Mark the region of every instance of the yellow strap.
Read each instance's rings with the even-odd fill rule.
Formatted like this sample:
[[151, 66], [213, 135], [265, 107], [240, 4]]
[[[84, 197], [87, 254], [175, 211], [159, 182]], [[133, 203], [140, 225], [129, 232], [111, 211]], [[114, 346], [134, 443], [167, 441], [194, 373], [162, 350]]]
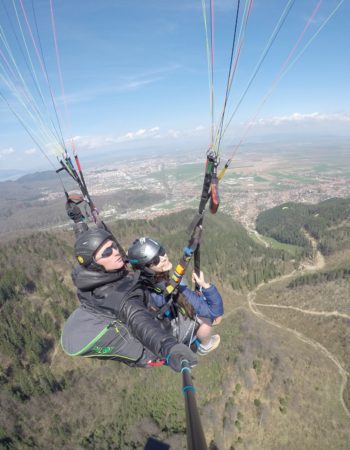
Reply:
[[218, 180], [220, 181], [223, 177], [225, 174], [227, 168], [225, 165], [221, 170], [218, 175]]

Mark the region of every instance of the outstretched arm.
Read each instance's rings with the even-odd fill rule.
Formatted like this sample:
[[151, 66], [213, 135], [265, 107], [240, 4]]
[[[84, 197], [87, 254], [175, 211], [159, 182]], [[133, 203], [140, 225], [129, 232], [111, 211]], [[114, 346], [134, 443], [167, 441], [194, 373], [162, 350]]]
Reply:
[[193, 366], [197, 364], [197, 357], [186, 345], [179, 343], [176, 338], [162, 328], [160, 321], [156, 320], [152, 314], [144, 307], [142, 299], [136, 292], [133, 296], [129, 297], [122, 307], [120, 314], [120, 319], [126, 323], [134, 337], [136, 337], [143, 345], [154, 353], [166, 359], [168, 365], [175, 371], [180, 372], [182, 367], [182, 362], [187, 361], [189, 366]]
[[162, 322], [156, 319], [153, 314], [148, 311], [143, 302], [143, 294], [141, 290], [137, 290], [125, 298], [121, 303], [116, 311], [117, 315], [117, 318], [127, 325], [132, 335], [141, 342], [143, 346], [150, 350], [153, 353], [163, 358], [167, 358], [170, 353], [173, 346], [178, 344], [177, 339], [170, 333], [163, 328]]

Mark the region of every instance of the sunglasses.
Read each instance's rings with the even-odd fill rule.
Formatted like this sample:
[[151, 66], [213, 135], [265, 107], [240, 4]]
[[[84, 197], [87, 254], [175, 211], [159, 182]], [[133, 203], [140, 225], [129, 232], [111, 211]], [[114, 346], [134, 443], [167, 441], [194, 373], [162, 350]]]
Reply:
[[106, 258], [107, 258], [111, 256], [113, 252], [113, 248], [114, 249], [118, 251], [119, 251], [118, 247], [116, 243], [117, 242], [112, 242], [112, 244], [105, 249], [102, 253], [99, 259]]
[[158, 253], [152, 260], [148, 265], [158, 265], [160, 262], [160, 256], [164, 256], [166, 253], [165, 249], [162, 247], [160, 247]]

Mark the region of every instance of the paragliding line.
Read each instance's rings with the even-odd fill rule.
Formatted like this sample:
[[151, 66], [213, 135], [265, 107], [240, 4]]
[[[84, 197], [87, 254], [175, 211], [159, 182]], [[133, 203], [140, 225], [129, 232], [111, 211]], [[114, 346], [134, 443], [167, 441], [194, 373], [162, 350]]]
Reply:
[[[304, 28], [300, 34], [297, 40], [285, 61], [283, 63], [268, 92], [262, 100], [253, 118], [248, 122], [242, 137], [239, 142], [234, 149], [234, 150], [227, 162], [228, 165], [230, 165], [235, 155], [242, 144], [247, 134], [252, 127], [254, 123], [262, 108], [272, 93], [283, 76], [287, 72], [288, 64], [295, 52], [302, 39], [310, 25], [314, 17], [318, 11], [323, 1], [324, 0], [319, 0], [316, 6], [312, 12]], [[333, 11], [331, 15], [332, 16], [335, 11]], [[339, 4], [336, 9], [340, 6]], [[314, 36], [311, 38], [314, 39]]]
[[296, 0], [289, 0], [289, 1], [284, 10], [265, 48], [257, 64], [249, 81], [234, 110], [231, 115], [229, 120], [226, 125], [224, 130], [221, 134], [220, 139], [221, 140], [225, 133], [242, 102], [245, 97], [259, 70], [267, 55], [278, 35], [278, 34], [282, 27], [295, 1]]
[[[66, 116], [69, 128], [70, 128], [71, 142], [72, 150], [75, 155], [75, 146], [73, 137], [72, 132], [71, 122], [69, 112], [68, 106], [67, 99], [65, 92], [64, 84], [59, 53], [58, 45], [56, 28], [53, 7], [53, 2], [54, 1], [50, 0], [50, 6], [51, 22], [54, 40], [56, 59], [58, 69], [61, 88], [65, 109]], [[34, 1], [32, 0], [32, 5]]]
[[233, 38], [231, 50], [230, 62], [228, 75], [225, 95], [220, 122], [218, 129], [219, 140], [217, 146], [218, 150], [219, 149], [221, 140], [222, 130], [224, 119], [226, 107], [228, 100], [229, 96], [230, 88], [232, 84], [231, 80], [232, 74], [233, 60], [236, 41], [236, 37], [238, 24], [239, 11], [240, 7], [240, 0], [238, 0], [237, 5], [235, 21], [234, 33]]
[[[33, 64], [28, 48], [24, 35], [22, 26], [20, 21], [15, 3], [13, 2], [13, 6], [23, 42], [26, 51], [27, 57], [25, 55], [21, 45], [7, 8], [3, 0], [3, 6], [8, 20], [17, 43], [18, 48], [20, 51], [24, 62], [30, 75], [37, 92], [45, 109], [50, 122], [56, 134], [55, 139], [59, 141], [59, 134], [56, 127], [51, 118], [49, 112], [48, 107], [44, 99], [43, 94], [40, 88], [36, 73]], [[2, 31], [2, 39], [9, 55], [13, 63], [16, 68], [18, 74], [28, 92], [28, 97], [32, 97], [33, 104], [35, 105], [35, 101], [33, 96], [29, 92], [30, 92], [25, 82], [17, 65], [9, 44], [8, 43], [4, 31], [0, 28]], [[35, 106], [38, 115], [42, 115], [38, 112], [39, 108]], [[43, 120], [41, 117], [41, 123]], [[29, 67], [28, 60], [30, 64]], [[46, 129], [48, 127], [45, 125]]]
[[[0, 96], [7, 105], [8, 107], [22, 125], [25, 130], [39, 149], [44, 156], [48, 161], [51, 166], [56, 170], [55, 166], [37, 141], [32, 133], [29, 129], [25, 124], [22, 119], [13, 109], [7, 100], [2, 94], [0, 91]], [[66, 190], [62, 179], [60, 175], [58, 173], [59, 179], [66, 194]]]
[[[64, 149], [66, 147], [64, 141], [62, 130], [60, 125], [60, 121], [57, 110], [50, 81], [48, 75], [40, 39], [38, 33], [39, 45], [40, 45], [41, 57], [37, 47], [33, 33], [26, 13], [22, 0], [19, 0], [21, 5], [23, 15], [25, 19], [30, 36], [41, 67], [46, 81], [49, 89], [50, 95], [52, 101], [53, 107], [56, 117], [60, 133], [63, 145], [62, 145]], [[34, 19], [37, 27], [35, 15], [34, 14]]]

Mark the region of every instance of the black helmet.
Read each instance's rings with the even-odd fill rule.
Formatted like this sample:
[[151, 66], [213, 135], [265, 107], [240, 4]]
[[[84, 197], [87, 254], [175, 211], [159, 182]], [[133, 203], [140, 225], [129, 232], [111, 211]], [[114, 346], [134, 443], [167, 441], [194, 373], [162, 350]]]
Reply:
[[93, 229], [85, 232], [78, 236], [75, 245], [75, 255], [80, 265], [86, 267], [90, 265], [93, 261], [93, 257], [95, 253], [102, 244], [109, 239], [114, 241], [115, 239], [111, 233], [104, 229]]
[[128, 248], [128, 260], [134, 268], [141, 268], [153, 264], [159, 264], [159, 256], [164, 256], [166, 252], [160, 243], [148, 237], [143, 237], [134, 241], [132, 245]]

